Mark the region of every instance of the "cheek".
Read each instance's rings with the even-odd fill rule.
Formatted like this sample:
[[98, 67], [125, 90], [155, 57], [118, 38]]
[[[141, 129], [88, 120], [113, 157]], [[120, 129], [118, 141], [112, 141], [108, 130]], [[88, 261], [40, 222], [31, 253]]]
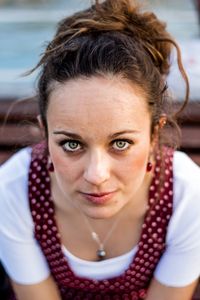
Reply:
[[49, 149], [50, 154], [54, 167], [54, 172], [57, 178], [60, 182], [72, 182], [75, 178], [77, 175], [77, 171], [78, 173], [77, 167], [74, 166], [77, 164], [72, 164], [64, 152], [56, 146], [53, 145], [52, 147], [50, 144]]
[[146, 150], [141, 151], [134, 156], [132, 160], [132, 168], [136, 170], [141, 170], [145, 168], [147, 163], [148, 158], [148, 154]]
[[146, 166], [148, 161], [149, 153], [147, 150], [148, 149], [137, 149], [139, 150], [135, 151], [134, 152], [131, 156], [123, 165], [123, 173], [127, 180], [131, 180], [131, 181], [136, 179], [141, 180], [139, 179], [143, 178], [146, 173]]

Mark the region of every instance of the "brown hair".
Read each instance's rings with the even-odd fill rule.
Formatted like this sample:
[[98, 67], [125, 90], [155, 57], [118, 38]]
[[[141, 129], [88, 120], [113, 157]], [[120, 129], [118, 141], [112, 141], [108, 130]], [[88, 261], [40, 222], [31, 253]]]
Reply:
[[[167, 31], [165, 22], [160, 21], [152, 12], [142, 12], [141, 8], [135, 1], [127, 0], [108, 0], [101, 2], [97, 1], [88, 9], [77, 13], [62, 20], [58, 25], [57, 31], [53, 39], [48, 45], [40, 61], [36, 67], [42, 67], [38, 84], [38, 91], [40, 112], [47, 134], [47, 128], [46, 113], [48, 105], [48, 97], [53, 87], [52, 83], [56, 82], [63, 83], [71, 79], [77, 78], [81, 76], [87, 77], [111, 73], [114, 75], [119, 75], [135, 84], [145, 92], [152, 116], [152, 131], [159, 122], [160, 118], [164, 113], [167, 117], [168, 125], [178, 129], [176, 118], [188, 102], [189, 92], [189, 85], [188, 80], [182, 65], [179, 47]], [[173, 45], [177, 51], [177, 58], [179, 69], [186, 83], [186, 92], [185, 99], [179, 111], [175, 113], [168, 112], [170, 97], [166, 82], [166, 78], [170, 69], [170, 60], [171, 52]]]

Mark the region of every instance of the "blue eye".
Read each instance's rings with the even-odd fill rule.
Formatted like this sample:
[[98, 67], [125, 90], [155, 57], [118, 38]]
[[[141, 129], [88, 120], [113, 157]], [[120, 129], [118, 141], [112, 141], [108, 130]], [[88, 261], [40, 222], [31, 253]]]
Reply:
[[117, 140], [113, 142], [113, 148], [116, 150], [121, 151], [125, 150], [129, 148], [130, 144], [134, 144], [133, 143], [132, 141], [122, 140]]
[[81, 146], [79, 142], [74, 140], [68, 140], [70, 141], [66, 141], [62, 143], [62, 146], [65, 151], [71, 152], [75, 152], [81, 149]]

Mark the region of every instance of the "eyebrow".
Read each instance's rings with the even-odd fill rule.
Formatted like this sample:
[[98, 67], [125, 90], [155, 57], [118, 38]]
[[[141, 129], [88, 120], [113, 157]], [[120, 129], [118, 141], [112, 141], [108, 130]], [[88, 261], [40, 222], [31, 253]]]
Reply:
[[139, 130], [126, 130], [118, 132], [117, 132], [109, 136], [110, 138], [114, 138], [120, 135], [126, 134], [130, 134], [131, 133], [132, 134], [139, 133]]
[[57, 134], [55, 135], [60, 134], [65, 135], [74, 139], [82, 139], [80, 135], [73, 133], [61, 130], [62, 131], [53, 131], [53, 134]]
[[[61, 134], [72, 138], [75, 139], [82, 139], [82, 137], [80, 135], [73, 133], [61, 130], [55, 130], [57, 131], [53, 131], [53, 134], [57, 135]], [[117, 132], [113, 134], [109, 135], [109, 137], [110, 139], [115, 138], [120, 135], [133, 133], [136, 134], [134, 133], [139, 133], [139, 131], [137, 130], [126, 130], [118, 132]]]

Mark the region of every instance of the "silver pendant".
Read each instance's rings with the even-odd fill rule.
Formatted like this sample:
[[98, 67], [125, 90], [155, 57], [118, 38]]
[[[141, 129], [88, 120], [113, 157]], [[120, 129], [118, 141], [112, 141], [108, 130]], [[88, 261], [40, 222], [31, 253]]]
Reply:
[[99, 261], [104, 260], [106, 256], [106, 253], [104, 249], [98, 249], [97, 251], [97, 255], [99, 259]]

